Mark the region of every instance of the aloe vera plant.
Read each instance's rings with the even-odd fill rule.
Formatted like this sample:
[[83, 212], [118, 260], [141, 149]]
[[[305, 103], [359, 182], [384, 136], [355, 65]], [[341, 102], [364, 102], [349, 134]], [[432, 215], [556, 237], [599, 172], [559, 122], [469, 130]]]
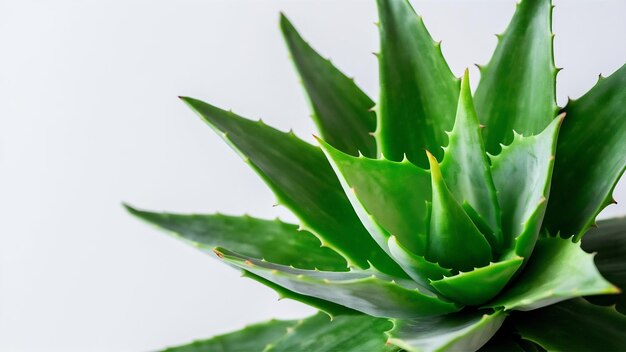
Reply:
[[132, 214], [175, 234], [279, 294], [317, 308], [321, 313], [298, 321], [269, 321], [235, 332], [171, 349], [175, 351], [452, 351], [623, 350], [626, 346], [626, 303], [620, 288], [626, 288], [626, 218], [595, 222], [596, 215], [613, 200], [611, 194], [626, 166], [626, 65], [599, 81], [589, 92], [559, 109], [555, 99], [556, 68], [553, 61], [552, 6], [550, 0], [522, 0], [488, 64], [480, 67], [481, 78], [475, 93], [471, 93], [467, 70], [461, 79], [455, 77], [420, 19], [406, 0], [378, 0], [380, 43], [379, 61], [380, 97], [376, 104], [358, 86], [306, 43], [284, 15], [280, 19], [281, 28], [311, 104], [319, 134], [317, 146], [263, 124], [188, 97], [180, 98], [229, 143], [274, 191], [279, 203], [292, 211], [300, 221], [299, 225], [244, 216], [165, 214], [127, 208]]

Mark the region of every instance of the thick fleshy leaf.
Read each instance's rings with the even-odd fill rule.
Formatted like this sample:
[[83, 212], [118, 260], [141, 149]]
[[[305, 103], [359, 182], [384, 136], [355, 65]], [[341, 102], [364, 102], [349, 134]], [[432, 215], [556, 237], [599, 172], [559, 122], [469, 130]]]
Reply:
[[441, 171], [448, 187], [460, 204], [467, 202], [477, 214], [488, 225], [489, 230], [483, 232], [489, 242], [496, 252], [500, 252], [503, 243], [501, 231], [500, 214], [496, 192], [491, 173], [489, 161], [486, 155], [480, 127], [472, 99], [469, 81], [469, 73], [466, 69], [461, 85], [461, 89], [454, 128], [449, 135], [449, 143], [445, 150], [444, 158], [441, 164]]
[[510, 319], [523, 338], [534, 342], [550, 351], [623, 351], [626, 344], [626, 316], [619, 313], [614, 308], [596, 306], [581, 298], [560, 303], [530, 312], [514, 313]]
[[567, 115], [561, 131], [558, 144], [554, 171], [551, 200], [549, 202], [544, 225], [551, 234], [559, 234], [564, 237], [574, 235], [578, 240], [594, 224], [595, 218], [602, 209], [613, 202], [612, 191], [626, 168], [626, 110], [623, 105], [626, 100], [626, 64], [609, 77], [600, 79], [594, 88], [579, 99], [570, 101], [564, 109]]
[[382, 248], [386, 250], [388, 238], [392, 235], [396, 237], [400, 243], [412, 252], [423, 255], [426, 251], [428, 228], [428, 209], [427, 202], [431, 199], [430, 176], [428, 171], [417, 167], [407, 160], [396, 162], [383, 159], [372, 159], [361, 157], [353, 157], [333, 148], [323, 141], [318, 140], [329, 161], [333, 167], [346, 193], [362, 222]]
[[281, 338], [292, 328], [298, 324], [297, 320], [272, 320], [248, 326], [241, 330], [221, 335], [205, 340], [201, 340], [185, 345], [165, 349], [163, 352], [232, 352], [236, 351], [255, 352], [262, 352], [267, 345]]
[[372, 109], [375, 104], [362, 90], [358, 88], [353, 80], [347, 77], [336, 68], [330, 61], [323, 58], [307, 43], [303, 39], [285, 16], [281, 15], [280, 25], [292, 58], [299, 73], [309, 98], [313, 112], [313, 117], [323, 138], [337, 149], [352, 155], [358, 155], [359, 152], [368, 157], [376, 157], [376, 141], [372, 134], [376, 128], [376, 116]]
[[504, 34], [499, 37], [497, 46], [489, 63], [480, 69], [481, 79], [475, 94], [475, 104], [481, 122], [486, 126], [484, 130], [485, 144], [488, 152], [496, 154], [501, 150], [500, 143], [509, 144], [513, 139], [513, 131], [526, 135], [536, 134], [545, 129], [556, 115], [558, 110], [555, 93], [557, 70], [554, 65], [553, 54], [553, 36], [551, 30], [552, 5], [550, 0], [522, 0], [517, 6], [516, 12]]
[[428, 261], [425, 257], [412, 253], [398, 242], [396, 236], [391, 236], [388, 241], [388, 247], [390, 254], [403, 268], [411, 278], [422, 285], [429, 286], [431, 280], [436, 280], [452, 275], [452, 270], [441, 267], [439, 264]]
[[488, 341], [498, 330], [506, 317], [505, 313], [500, 311], [490, 314], [484, 314], [480, 312], [472, 312], [453, 314], [427, 319], [405, 320], [393, 319], [394, 327], [389, 333], [390, 337], [389, 342], [402, 348], [407, 351], [412, 352], [476, 351]]
[[582, 250], [579, 243], [575, 243], [570, 240], [557, 237], [542, 238], [538, 241], [531, 258], [521, 274], [512, 285], [493, 301], [489, 303], [489, 307], [503, 307], [508, 310], [512, 309], [526, 311], [539, 308], [565, 300], [579, 296], [618, 293], [618, 289], [601, 276], [594, 264], [593, 255], [587, 253]]
[[475, 268], [488, 265], [492, 258], [490, 245], [483, 235], [457, 201], [447, 186], [435, 157], [427, 152], [430, 164], [432, 183], [432, 210], [428, 246], [426, 258], [439, 263], [444, 267], [464, 271], [469, 271]]
[[330, 301], [373, 316], [385, 317], [411, 318], [433, 316], [459, 311], [460, 307], [452, 303], [442, 300], [427, 288], [420, 285], [411, 280], [395, 280], [388, 276], [373, 270], [356, 270], [348, 272], [329, 272], [297, 269], [247, 257], [218, 247], [215, 251], [216, 255], [230, 265], [243, 269], [297, 293]]
[[380, 152], [389, 160], [402, 161], [405, 155], [418, 166], [427, 167], [428, 163], [423, 151], [430, 150], [438, 157], [442, 157], [441, 147], [447, 144], [447, 137], [444, 131], [450, 131], [453, 127], [459, 92], [459, 80], [454, 77], [441, 52], [440, 43], [435, 43], [427, 31], [421, 18], [417, 16], [407, 0], [378, 0], [380, 39], [379, 70], [380, 78], [380, 93], [378, 123], [376, 134]]
[[279, 220], [263, 220], [248, 216], [204, 215], [190, 215], [159, 213], [143, 211], [127, 206], [127, 210], [132, 214], [148, 222], [173, 233], [203, 250], [210, 251], [217, 246], [229, 248], [244, 255], [284, 265], [289, 265], [303, 269], [315, 269], [333, 271], [347, 271], [347, 263], [341, 256], [329, 248], [321, 247], [318, 239], [307, 231], [298, 231], [298, 226], [286, 223]]
[[496, 263], [491, 263], [487, 266], [475, 269], [468, 272], [462, 272], [454, 276], [447, 277], [431, 282], [431, 286], [444, 296], [456, 302], [466, 305], [479, 305], [484, 303], [498, 294], [511, 279], [522, 264], [523, 259], [520, 257]]
[[332, 248], [344, 256], [350, 264], [362, 268], [369, 267], [368, 261], [375, 265], [378, 269], [394, 275], [403, 276], [403, 272], [384, 252], [374, 241], [360, 222], [343, 191], [333, 171], [320, 149], [299, 139], [292, 133], [284, 133], [258, 122], [251, 121], [192, 98], [181, 98], [228, 142], [234, 149], [238, 151], [274, 192], [280, 203], [290, 209], [302, 221], [302, 227], [317, 235], [325, 246]]
[[282, 338], [275, 341], [266, 348], [264, 352], [293, 352], [297, 351], [318, 352], [336, 351], [349, 352], [389, 352], [399, 350], [394, 346], [386, 345], [385, 331], [389, 330], [392, 325], [389, 320], [371, 317], [366, 315], [346, 316], [338, 317], [332, 320], [322, 313], [301, 321], [290, 329]]
[[609, 281], [621, 289], [622, 293], [618, 295], [611, 295], [599, 297], [589, 297], [592, 302], [597, 303], [596, 299], [601, 299], [603, 304], [616, 304], [618, 310], [626, 315], [626, 217], [600, 221], [599, 220], [598, 227], [590, 230], [582, 240], [581, 246], [586, 252], [597, 252], [594, 258], [596, 266], [602, 275]]
[[539, 232], [550, 190], [550, 183], [554, 161], [554, 156], [559, 128], [563, 117], [555, 120], [543, 131], [538, 135], [527, 137], [516, 134], [512, 143], [504, 147], [499, 155], [492, 157], [492, 171], [495, 184], [498, 191], [498, 199], [502, 214], [502, 227], [505, 248], [513, 248], [509, 256], [519, 256], [527, 258], [531, 253]]

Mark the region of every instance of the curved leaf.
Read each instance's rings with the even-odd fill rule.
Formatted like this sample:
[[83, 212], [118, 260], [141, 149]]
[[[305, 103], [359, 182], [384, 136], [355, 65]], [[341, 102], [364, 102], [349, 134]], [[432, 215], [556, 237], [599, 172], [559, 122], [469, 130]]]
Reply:
[[468, 272], [462, 272], [456, 275], [436, 280], [431, 282], [431, 286], [444, 296], [456, 302], [466, 305], [479, 305], [484, 303], [498, 294], [512, 278], [523, 262], [523, 258], [520, 257], [497, 263], [491, 263], [487, 266], [475, 269]]
[[389, 342], [400, 347], [409, 352], [424, 352], [435, 351], [439, 352], [450, 351], [475, 351], [485, 344], [495, 334], [502, 324], [506, 316], [503, 312], [498, 311], [489, 315], [478, 312], [452, 314], [425, 320], [403, 320], [393, 319], [394, 327], [389, 333], [390, 337]]
[[428, 163], [423, 151], [428, 149], [440, 158], [442, 154], [441, 147], [447, 144], [447, 137], [444, 131], [449, 131], [453, 125], [459, 93], [459, 80], [455, 78], [443, 57], [439, 43], [434, 42], [425, 27], [421, 18], [417, 16], [407, 0], [378, 0], [380, 39], [379, 70], [380, 78], [380, 93], [377, 138], [380, 152], [390, 160], [401, 161], [405, 156], [414, 163], [422, 167], [427, 167]]
[[[615, 304], [618, 311], [626, 314], [626, 217], [600, 221], [597, 228], [591, 229], [582, 240], [581, 247], [588, 252], [596, 252], [594, 259], [596, 265], [601, 274], [608, 280], [620, 288], [622, 293], [618, 295], [602, 296], [602, 303]], [[590, 297], [589, 299], [596, 303], [600, 297]]]
[[466, 213], [447, 187], [436, 159], [433, 155], [427, 152], [430, 163], [433, 195], [428, 248], [426, 257], [441, 264], [441, 266], [458, 270], [469, 271], [475, 268], [487, 265], [491, 260], [491, 248], [488, 242]]
[[551, 351], [622, 351], [626, 345], [626, 317], [611, 308], [594, 305], [582, 299], [574, 299], [529, 312], [515, 313], [510, 317], [516, 329], [524, 339], [530, 340]]
[[493, 178], [498, 192], [498, 199], [502, 214], [502, 226], [505, 244], [505, 248], [510, 248], [514, 244], [514, 248], [508, 256], [520, 256], [526, 258], [530, 255], [539, 232], [550, 190], [550, 182], [559, 127], [562, 121], [562, 117], [555, 120], [543, 131], [538, 135], [527, 137], [516, 134], [513, 142], [509, 145], [504, 147], [499, 155], [491, 157]]
[[469, 73], [466, 69], [461, 85], [461, 90], [456, 115], [455, 125], [449, 136], [449, 145], [444, 148], [445, 152], [441, 167], [441, 171], [448, 187], [460, 204], [467, 202], [486, 223], [490, 230], [483, 232], [492, 247], [499, 253], [502, 248], [502, 239], [499, 208], [495, 188], [490, 169], [489, 161], [486, 154], [478, 120], [473, 104], [469, 82]]
[[321, 240], [323, 245], [332, 248], [344, 256], [350, 264], [362, 268], [369, 267], [368, 261], [374, 264], [378, 269], [394, 275], [404, 276], [403, 272], [380, 248], [373, 240], [360, 222], [344, 193], [332, 169], [320, 149], [299, 139], [292, 133], [284, 133], [260, 123], [248, 120], [195, 99], [182, 97], [184, 101], [236, 150], [243, 156], [245, 161], [258, 173], [274, 192], [279, 202], [287, 207], [301, 220], [303, 228], [309, 230]]
[[353, 80], [347, 77], [336, 68], [327, 60], [322, 57], [307, 43], [303, 39], [285, 16], [281, 14], [280, 25], [293, 60], [308, 94], [313, 111], [313, 117], [323, 138], [336, 148], [351, 155], [358, 155], [359, 152], [368, 157], [376, 157], [376, 141], [372, 134], [376, 128], [376, 116], [372, 109], [375, 104], [362, 90], [357, 87]]
[[556, 94], [556, 75], [558, 71], [554, 65], [553, 54], [553, 36], [551, 30], [552, 5], [550, 0], [522, 0], [518, 5], [515, 13], [504, 34], [499, 37], [498, 44], [489, 63], [481, 69], [481, 79], [475, 94], [476, 108], [482, 123], [486, 126], [484, 130], [485, 144], [488, 152], [495, 154], [500, 151], [500, 143], [509, 144], [513, 139], [513, 131], [526, 135], [530, 135], [538, 133], [548, 126], [557, 113]]
[[609, 77], [598, 81], [595, 87], [579, 99], [570, 101], [564, 109], [567, 115], [561, 131], [557, 147], [556, 162], [554, 168], [553, 189], [545, 220], [545, 228], [552, 234], [560, 233], [564, 238], [574, 235], [577, 240], [595, 223], [595, 218], [602, 209], [613, 202], [612, 191], [626, 168], [626, 110], [623, 105], [626, 100], [626, 64]]
[[395, 236], [391, 236], [388, 241], [388, 247], [390, 254], [403, 268], [412, 279], [425, 286], [430, 286], [430, 280], [442, 279], [442, 277], [452, 275], [452, 270], [441, 267], [439, 264], [428, 261], [425, 257], [414, 254], [400, 244]]
[[290, 290], [303, 295], [311, 296], [336, 303], [373, 316], [384, 317], [412, 318], [441, 315], [459, 310], [458, 306], [440, 299], [426, 288], [410, 280], [402, 280], [396, 281], [385, 275], [372, 270], [343, 272], [328, 272], [297, 269], [267, 262], [243, 256], [218, 247], [215, 251], [216, 255], [230, 265], [243, 269]]
[[[130, 213], [139, 218], [173, 233], [203, 250], [210, 251], [217, 246], [230, 248], [235, 251], [244, 255], [284, 265], [290, 265], [303, 269], [315, 269], [333, 271], [347, 270], [347, 263], [341, 256], [329, 248], [321, 247], [318, 238], [305, 231], [299, 231], [297, 225], [288, 224], [278, 220], [264, 220], [246, 216], [238, 217], [218, 214], [214, 215], [188, 215], [148, 212], [125, 206]], [[302, 253], [308, 254], [303, 257]]]
[[526, 311], [539, 308], [578, 296], [616, 293], [620, 291], [601, 276], [593, 262], [593, 256], [583, 251], [579, 243], [575, 243], [570, 240], [557, 237], [555, 238], [542, 238], [538, 241], [531, 258], [521, 275], [516, 279], [515, 284], [511, 286], [492, 302], [489, 303], [488, 307], [503, 307], [508, 310], [512, 309]]
[[319, 352], [333, 351], [356, 352], [366, 351], [371, 352], [386, 352], [397, 351], [396, 347], [387, 345], [384, 332], [391, 328], [390, 320], [370, 317], [365, 315], [337, 317], [331, 321], [328, 317], [321, 313], [301, 321], [290, 329], [281, 339], [275, 341], [266, 348], [264, 352], [292, 352], [296, 351]]
[[241, 330], [221, 335], [205, 340], [201, 340], [185, 345], [165, 349], [163, 352], [234, 352], [232, 351], [261, 352], [270, 343], [279, 339], [287, 333], [287, 331], [297, 325], [299, 321], [293, 320], [271, 320], [269, 321], [248, 326]]

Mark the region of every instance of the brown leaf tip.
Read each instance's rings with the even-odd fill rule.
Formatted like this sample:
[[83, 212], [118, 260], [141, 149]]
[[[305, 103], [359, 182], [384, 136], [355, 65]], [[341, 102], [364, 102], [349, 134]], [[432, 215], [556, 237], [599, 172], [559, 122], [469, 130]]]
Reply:
[[213, 251], [215, 255], [221, 259], [223, 259], [225, 255], [216, 249], [211, 250]]

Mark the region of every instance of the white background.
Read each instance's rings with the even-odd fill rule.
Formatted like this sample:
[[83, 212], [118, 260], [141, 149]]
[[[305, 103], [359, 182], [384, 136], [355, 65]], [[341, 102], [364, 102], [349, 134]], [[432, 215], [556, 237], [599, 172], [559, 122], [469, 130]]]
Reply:
[[[0, 0], [0, 351], [146, 351], [206, 337], [272, 317], [288, 318], [305, 316], [312, 310], [293, 302], [276, 302], [276, 294], [191, 248], [128, 216], [119, 204], [123, 201], [148, 209], [184, 212], [242, 214], [293, 219], [284, 209], [272, 207], [274, 198], [261, 182], [222, 141], [176, 98], [179, 94], [193, 96], [252, 118], [260, 118], [284, 130], [291, 128], [308, 141], [313, 130], [305, 100], [278, 30], [278, 12], [283, 9], [307, 39], [376, 98], [377, 92], [377, 64], [372, 52], [378, 48], [374, 1], [232, 1], [187, 0], [171, 1], [125, 0], [71, 1]], [[567, 96], [577, 97], [593, 85], [599, 73], [610, 74], [626, 60], [625, 1], [567, 1], [558, 1], [554, 14], [556, 65], [566, 69], [558, 76], [558, 102], [563, 105]], [[474, 63], [486, 63], [496, 42], [494, 33], [502, 32], [514, 9], [514, 1], [417, 1], [415, 5], [435, 38], [443, 40], [443, 50], [457, 76]], [[625, 214], [626, 208], [622, 205], [609, 208], [604, 215]], [[624, 182], [618, 189], [616, 199], [626, 202]], [[479, 75], [472, 67], [473, 84]]]

